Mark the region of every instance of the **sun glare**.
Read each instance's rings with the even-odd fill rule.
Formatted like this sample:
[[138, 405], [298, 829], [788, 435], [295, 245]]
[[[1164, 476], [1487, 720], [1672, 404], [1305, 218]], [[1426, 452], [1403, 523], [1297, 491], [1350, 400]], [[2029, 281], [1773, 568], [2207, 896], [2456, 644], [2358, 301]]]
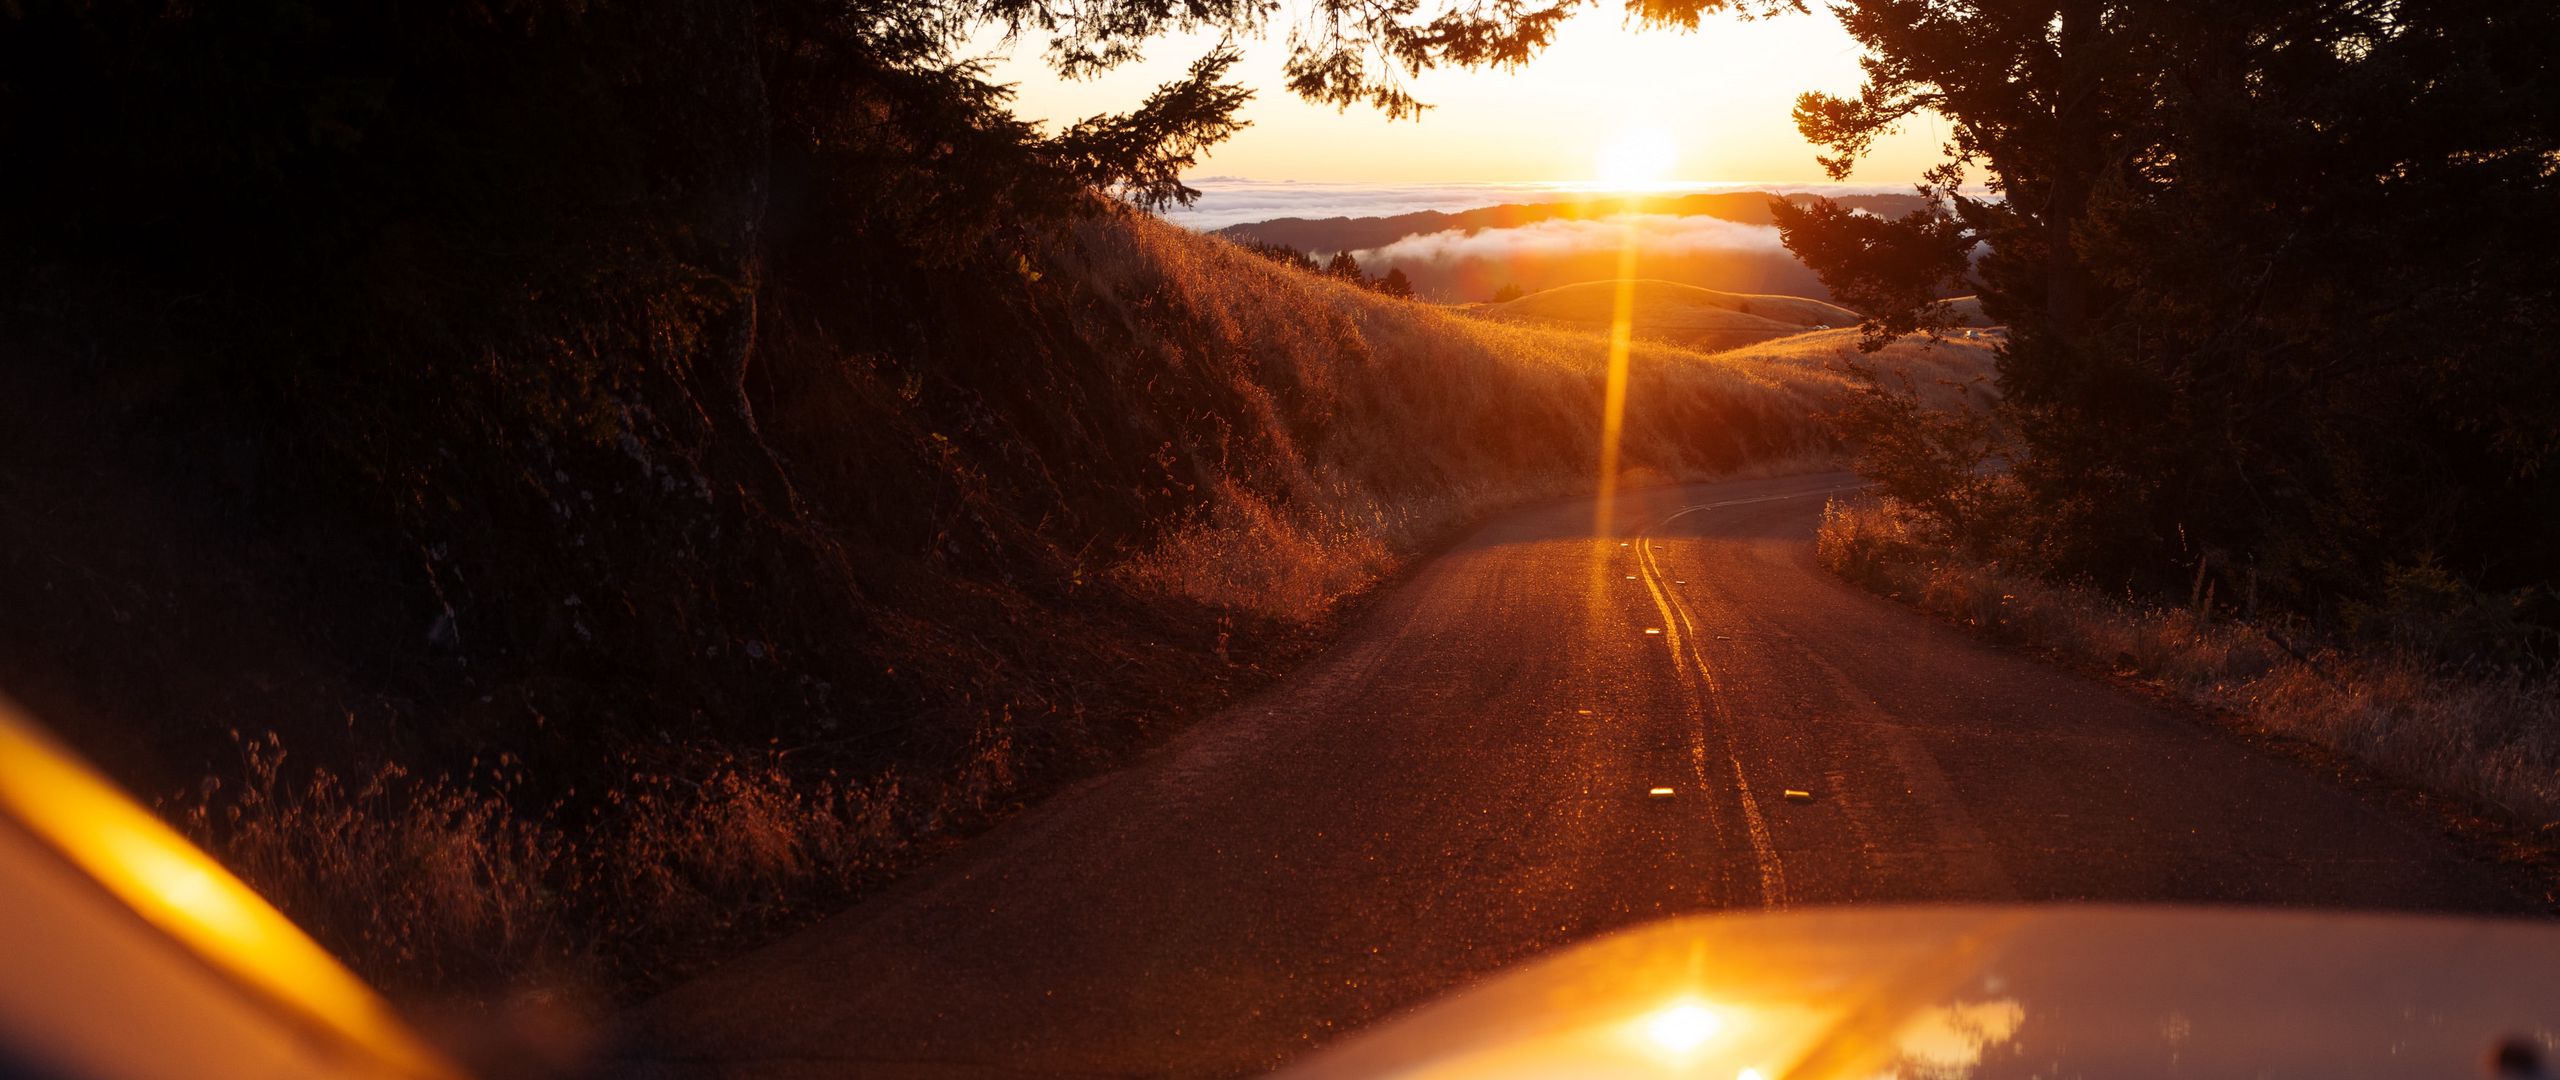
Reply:
[[1602, 148], [1595, 163], [1595, 180], [1608, 188], [1620, 190], [1640, 189], [1657, 185], [1668, 179], [1678, 159], [1678, 147], [1672, 136], [1658, 127], [1635, 126], [1622, 129]]
[[1650, 1015], [1644, 1022], [1645, 1033], [1657, 1047], [1675, 1056], [1687, 1056], [1717, 1034], [1723, 1023], [1716, 1013], [1697, 1003], [1684, 1001], [1674, 1003]]

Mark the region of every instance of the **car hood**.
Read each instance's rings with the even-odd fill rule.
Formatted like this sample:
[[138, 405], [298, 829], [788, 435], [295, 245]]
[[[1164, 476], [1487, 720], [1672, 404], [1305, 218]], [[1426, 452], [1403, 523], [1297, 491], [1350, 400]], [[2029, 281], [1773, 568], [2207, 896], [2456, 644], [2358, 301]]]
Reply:
[[2053, 906], [2042, 907], [1850, 908], [1687, 918], [1624, 931], [1512, 970], [1302, 1061], [1282, 1076], [1511, 1077], [1703, 1077], [1743, 1080], [1899, 1077], [2482, 1076], [2498, 1052], [2551, 1059], [2560, 1033], [2560, 925], [2519, 921], [2228, 909]]

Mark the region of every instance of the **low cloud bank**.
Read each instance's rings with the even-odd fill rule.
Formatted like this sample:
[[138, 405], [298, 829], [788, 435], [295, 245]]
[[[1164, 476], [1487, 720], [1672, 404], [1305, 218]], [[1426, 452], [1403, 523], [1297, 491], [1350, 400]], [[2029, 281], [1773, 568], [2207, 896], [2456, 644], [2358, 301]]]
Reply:
[[1705, 216], [1635, 215], [1595, 220], [1553, 219], [1521, 226], [1423, 233], [1352, 253], [1365, 271], [1374, 276], [1401, 269], [1421, 297], [1442, 302], [1484, 301], [1510, 287], [1532, 292], [1551, 287], [1613, 277], [1627, 269], [1620, 259], [1630, 223], [1636, 230], [1636, 248], [1632, 276], [1663, 279], [1729, 291], [1829, 298], [1817, 276], [1785, 250], [1774, 227]]
[[1279, 218], [1384, 217], [1429, 210], [1456, 211], [1508, 203], [1536, 203], [1561, 201], [1575, 194], [1547, 184], [1378, 184], [1266, 181], [1222, 177], [1188, 180], [1203, 195], [1193, 207], [1168, 209], [1162, 216], [1180, 226], [1203, 231]]
[[[1360, 183], [1256, 180], [1236, 177], [1206, 177], [1187, 180], [1203, 196], [1193, 207], [1168, 209], [1162, 216], [1180, 226], [1203, 231], [1279, 218], [1382, 217], [1428, 210], [1455, 212], [1495, 205], [1558, 202], [1590, 197], [1587, 187], [1555, 183]], [[1809, 192], [1826, 195], [1904, 193], [1909, 187], [1890, 185], [1758, 182], [1699, 184], [1681, 187], [1661, 194], [1733, 191]]]
[[1785, 253], [1776, 227], [1746, 224], [1707, 216], [1631, 215], [1595, 220], [1554, 219], [1519, 227], [1479, 230], [1472, 233], [1456, 230], [1407, 237], [1381, 247], [1354, 252], [1359, 262], [1403, 265], [1432, 262], [1546, 260], [1620, 251], [1633, 225], [1639, 257], [1677, 257], [1713, 252], [1727, 252], [1759, 255]]

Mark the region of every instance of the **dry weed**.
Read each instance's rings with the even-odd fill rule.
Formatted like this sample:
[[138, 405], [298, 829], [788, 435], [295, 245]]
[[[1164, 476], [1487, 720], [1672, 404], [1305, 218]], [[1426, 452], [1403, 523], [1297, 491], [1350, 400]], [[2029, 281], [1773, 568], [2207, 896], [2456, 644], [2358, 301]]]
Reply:
[[2003, 639], [2043, 646], [2170, 687], [2197, 703], [2236, 714], [2259, 728], [2294, 736], [2340, 752], [2405, 781], [2502, 811], [2517, 823], [2539, 827], [2560, 822], [2560, 682], [2548, 673], [2450, 668], [2403, 651], [2328, 647], [2306, 652], [2299, 630], [2213, 617], [2191, 610], [2140, 605], [2052, 585], [1990, 564], [1969, 563], [1923, 538], [1909, 511], [1874, 499], [1834, 500], [1825, 509], [1816, 547], [1821, 563], [1849, 580]]

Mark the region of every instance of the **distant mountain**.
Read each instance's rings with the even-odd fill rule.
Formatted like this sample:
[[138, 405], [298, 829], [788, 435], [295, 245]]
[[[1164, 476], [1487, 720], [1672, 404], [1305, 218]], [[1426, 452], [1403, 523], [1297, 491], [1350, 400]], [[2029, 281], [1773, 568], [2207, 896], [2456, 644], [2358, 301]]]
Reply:
[[[1404, 237], [1456, 230], [1465, 232], [1528, 225], [1543, 221], [1596, 219], [1628, 211], [1676, 216], [1704, 216], [1753, 225], [1771, 225], [1770, 201], [1780, 199], [1802, 203], [1818, 196], [1804, 193], [1775, 194], [1755, 191], [1692, 194], [1641, 198], [1632, 203], [1617, 199], [1499, 205], [1455, 212], [1425, 211], [1381, 217], [1280, 218], [1228, 226], [1216, 232], [1234, 239], [1282, 244], [1311, 252], [1355, 251], [1382, 247]], [[1834, 195], [1836, 203], [1893, 218], [1925, 205], [1914, 194]]]

